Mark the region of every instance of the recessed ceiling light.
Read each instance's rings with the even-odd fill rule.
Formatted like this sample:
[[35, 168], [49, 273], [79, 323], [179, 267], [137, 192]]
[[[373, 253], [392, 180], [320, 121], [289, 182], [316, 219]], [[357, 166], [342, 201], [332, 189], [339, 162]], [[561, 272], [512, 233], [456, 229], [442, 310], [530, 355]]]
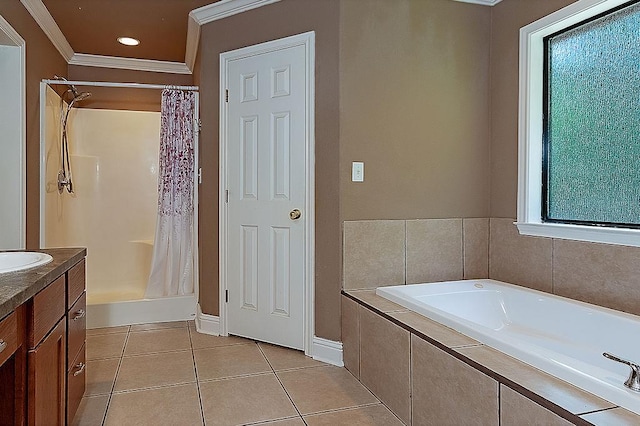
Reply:
[[140, 41], [134, 38], [128, 37], [120, 37], [116, 40], [118, 40], [118, 42], [124, 45], [131, 46], [136, 46], [140, 44]]

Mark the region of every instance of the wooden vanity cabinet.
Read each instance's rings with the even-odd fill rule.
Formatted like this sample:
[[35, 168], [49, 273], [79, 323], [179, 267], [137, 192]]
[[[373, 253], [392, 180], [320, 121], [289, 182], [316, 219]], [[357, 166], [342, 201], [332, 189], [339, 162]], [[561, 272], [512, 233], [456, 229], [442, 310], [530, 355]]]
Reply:
[[83, 260], [67, 271], [67, 334], [68, 338], [67, 345], [67, 388], [66, 392], [67, 406], [67, 423], [71, 424], [85, 391], [86, 377], [85, 351], [86, 331], [86, 302], [85, 279], [85, 261]]
[[27, 417], [29, 425], [40, 425], [53, 426], [71, 424], [84, 393], [85, 387], [86, 296], [85, 289], [85, 261], [82, 260], [27, 302], [28, 342], [28, 374]]
[[65, 425], [66, 353], [66, 280], [64, 274], [38, 293], [27, 304], [28, 337], [29, 347], [27, 364], [28, 368], [28, 425]]
[[25, 364], [26, 360], [24, 338], [25, 316], [24, 307], [21, 306], [0, 321], [0, 396], [0, 425], [24, 425], [26, 420], [25, 411], [26, 385]]

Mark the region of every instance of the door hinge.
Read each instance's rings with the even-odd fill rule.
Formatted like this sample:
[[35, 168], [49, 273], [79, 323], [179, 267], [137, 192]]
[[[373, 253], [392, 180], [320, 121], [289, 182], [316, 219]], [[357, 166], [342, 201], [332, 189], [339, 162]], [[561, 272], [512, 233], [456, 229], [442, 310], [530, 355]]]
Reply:
[[225, 290], [225, 303], [228, 303], [229, 301], [229, 291], [227, 290]]
[[225, 190], [225, 203], [228, 203], [229, 201], [229, 190]]
[[202, 182], [202, 168], [199, 168], [198, 171], [198, 183], [201, 184]]
[[229, 90], [227, 89], [225, 89], [225, 100], [228, 104], [229, 100]]
[[202, 126], [202, 121], [199, 117], [197, 120], [197, 128], [198, 132], [201, 132]]

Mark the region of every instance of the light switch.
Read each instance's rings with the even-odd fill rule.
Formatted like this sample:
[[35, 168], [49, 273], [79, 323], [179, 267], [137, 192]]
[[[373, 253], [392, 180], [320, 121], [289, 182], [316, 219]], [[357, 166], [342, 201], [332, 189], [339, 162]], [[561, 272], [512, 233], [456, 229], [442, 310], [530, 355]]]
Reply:
[[352, 182], [363, 182], [364, 180], [364, 163], [362, 162], [352, 162]]

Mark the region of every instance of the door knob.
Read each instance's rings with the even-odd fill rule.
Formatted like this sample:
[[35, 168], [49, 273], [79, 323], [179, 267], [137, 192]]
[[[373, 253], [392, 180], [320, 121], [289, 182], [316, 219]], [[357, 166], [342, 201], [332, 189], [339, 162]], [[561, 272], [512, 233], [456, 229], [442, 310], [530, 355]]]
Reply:
[[301, 216], [301, 211], [297, 209], [294, 209], [289, 213], [291, 221], [292, 220], [296, 220], [300, 218]]

